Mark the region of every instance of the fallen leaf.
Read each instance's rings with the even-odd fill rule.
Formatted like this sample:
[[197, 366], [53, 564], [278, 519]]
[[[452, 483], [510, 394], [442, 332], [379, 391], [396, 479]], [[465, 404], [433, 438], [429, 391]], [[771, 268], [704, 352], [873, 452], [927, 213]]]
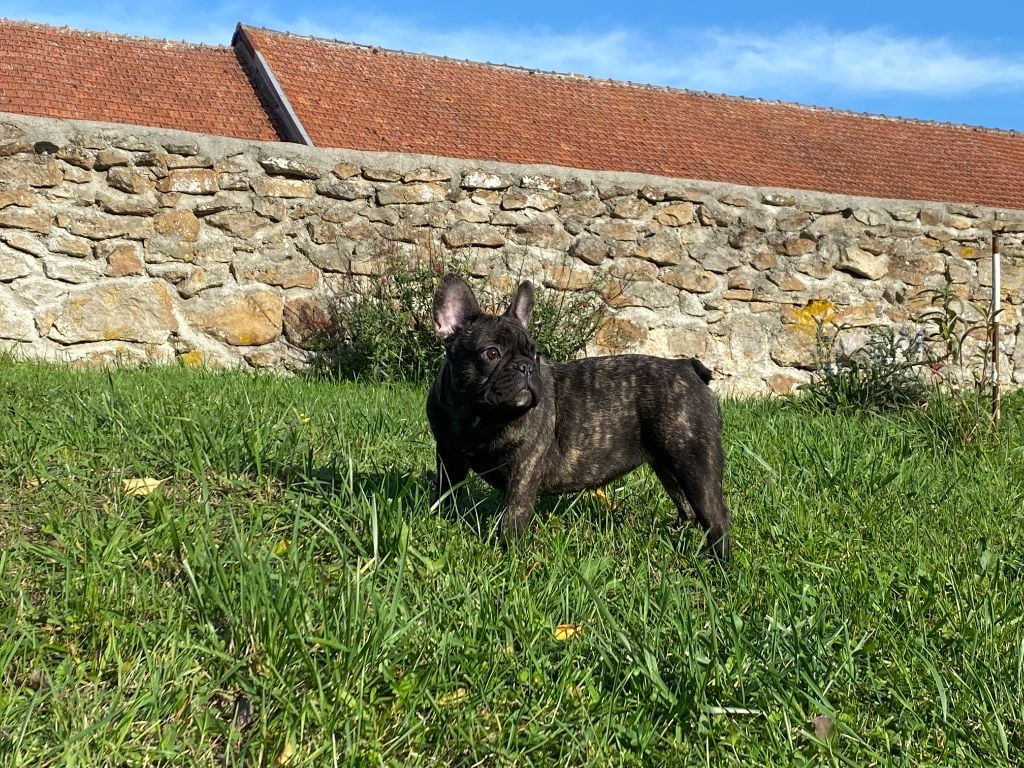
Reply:
[[41, 670], [35, 669], [30, 671], [26, 679], [26, 685], [33, 690], [45, 690], [51, 687], [50, 681], [47, 674]]
[[447, 707], [458, 703], [467, 697], [468, 693], [466, 688], [461, 687], [456, 690], [443, 695], [437, 700], [438, 706], [443, 707]]
[[834, 724], [832, 719], [827, 716], [820, 715], [815, 717], [813, 721], [815, 737], [819, 740], [824, 742], [829, 740], [832, 733]]
[[285, 740], [282, 750], [275, 760], [275, 766], [283, 766], [288, 764], [291, 760], [295, 753], [295, 748], [290, 737]]
[[280, 539], [274, 546], [272, 551], [274, 555], [278, 556], [282, 555], [287, 552], [290, 546], [290, 539]]
[[563, 642], [570, 640], [577, 637], [581, 634], [581, 629], [578, 625], [569, 623], [559, 624], [554, 630], [554, 638], [556, 641]]
[[122, 486], [125, 493], [134, 496], [147, 496], [159, 487], [163, 481], [152, 478], [131, 478], [122, 480]]

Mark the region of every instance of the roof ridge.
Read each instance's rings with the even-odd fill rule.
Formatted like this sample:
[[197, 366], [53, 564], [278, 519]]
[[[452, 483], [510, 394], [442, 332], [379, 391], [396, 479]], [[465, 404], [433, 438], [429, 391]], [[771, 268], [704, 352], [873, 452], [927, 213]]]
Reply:
[[206, 43], [198, 43], [181, 40], [175, 40], [122, 33], [83, 29], [66, 25], [60, 26], [33, 21], [0, 17], [0, 27], [5, 24], [25, 28], [42, 30], [64, 34], [90, 37], [112, 41], [146, 43], [192, 49], [205, 49], [221, 51], [232, 51], [232, 46]]
[[440, 61], [456, 64], [476, 66], [562, 79], [632, 88], [640, 90], [687, 94], [705, 98], [756, 104], [763, 104], [813, 112], [884, 121], [900, 124], [928, 126], [1015, 137], [1024, 137], [1024, 130], [999, 128], [955, 122], [906, 117], [794, 102], [777, 99], [768, 99], [698, 90], [666, 85], [659, 85], [548, 70], [517, 65], [479, 61], [423, 52], [412, 52], [375, 45], [276, 30], [265, 27], [249, 25], [239, 22], [238, 28], [285, 37], [330, 44], [377, 53]]

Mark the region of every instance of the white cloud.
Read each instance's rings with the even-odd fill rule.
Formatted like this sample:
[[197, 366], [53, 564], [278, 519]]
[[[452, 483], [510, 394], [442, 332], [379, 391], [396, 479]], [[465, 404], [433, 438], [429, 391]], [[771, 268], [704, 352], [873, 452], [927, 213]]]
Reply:
[[713, 90], [746, 91], [787, 83], [802, 84], [816, 88], [834, 88], [849, 92], [879, 94], [913, 94], [925, 96], [963, 95], [985, 89], [1017, 89], [1024, 86], [1024, 59], [981, 55], [959, 50], [947, 39], [902, 37], [876, 28], [843, 33], [809, 27], [788, 30], [775, 36], [713, 32], [705, 34], [706, 44], [698, 56], [689, 58], [690, 75], [695, 87]]
[[301, 29], [290, 27], [292, 31], [414, 51], [556, 71], [735, 94], [757, 95], [764, 91], [797, 94], [836, 90], [848, 93], [877, 95], [962, 96], [987, 89], [1012, 90], [1024, 88], [1024, 58], [979, 54], [956, 45], [948, 39], [909, 37], [878, 29], [838, 32], [816, 27], [796, 27], [769, 35], [708, 29], [678, 29], [663, 39], [625, 28], [560, 33], [541, 28], [498, 29], [478, 27], [444, 31], [422, 28], [385, 16], [357, 16], [338, 26], [300, 22]]

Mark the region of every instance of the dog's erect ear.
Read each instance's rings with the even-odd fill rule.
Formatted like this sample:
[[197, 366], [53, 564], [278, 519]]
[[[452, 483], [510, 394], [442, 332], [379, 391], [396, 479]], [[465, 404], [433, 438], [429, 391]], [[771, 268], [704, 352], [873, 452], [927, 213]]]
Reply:
[[433, 317], [435, 334], [445, 341], [465, 325], [468, 320], [481, 313], [475, 296], [469, 286], [458, 275], [448, 274], [441, 279], [435, 293], [433, 303]]
[[532, 282], [528, 280], [521, 283], [513, 299], [511, 304], [504, 314], [508, 316], [516, 318], [524, 327], [528, 327], [534, 304], [534, 294]]

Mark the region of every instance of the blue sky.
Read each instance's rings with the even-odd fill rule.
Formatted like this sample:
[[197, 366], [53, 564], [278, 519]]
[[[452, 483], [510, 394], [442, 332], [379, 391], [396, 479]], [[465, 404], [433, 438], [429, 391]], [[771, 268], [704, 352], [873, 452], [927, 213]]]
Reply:
[[86, 29], [226, 45], [237, 21], [284, 31], [468, 59], [766, 99], [776, 99], [856, 111], [1024, 131], [1024, 3], [877, 2], [870, 0], [843, 3], [763, 2], [585, 2], [395, 2], [253, 1], [209, 0], [156, 4], [142, 0], [64, 1], [0, 0], [0, 16]]

